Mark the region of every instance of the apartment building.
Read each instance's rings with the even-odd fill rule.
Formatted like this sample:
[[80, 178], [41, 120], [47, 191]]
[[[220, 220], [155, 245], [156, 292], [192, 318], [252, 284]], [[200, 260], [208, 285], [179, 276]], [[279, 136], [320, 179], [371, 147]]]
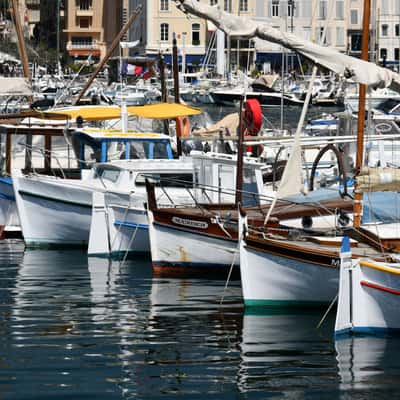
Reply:
[[383, 65], [399, 70], [400, 66], [400, 0], [377, 0], [376, 16], [377, 42], [377, 60]]
[[[347, 48], [346, 34], [348, 21], [346, 14], [351, 0], [256, 0], [255, 11], [254, 18], [261, 23], [266, 23], [278, 30], [285, 32], [289, 32], [301, 38], [337, 48], [340, 51], [345, 52]], [[257, 58], [256, 56], [257, 63], [267, 62], [280, 65], [282, 50], [281, 46], [263, 41], [256, 40]]]
[[[104, 57], [109, 47], [121, 28], [122, 24], [122, 0], [67, 0], [65, 7], [66, 28], [64, 31], [66, 38], [66, 50], [69, 56], [75, 60], [85, 59], [90, 55], [95, 59], [100, 59]], [[115, 53], [118, 54], [118, 49]]]
[[173, 0], [130, 0], [129, 4], [130, 12], [133, 12], [140, 4], [142, 7], [142, 12], [129, 31], [129, 40], [139, 40], [139, 45], [130, 52], [135, 53], [145, 54], [149, 56], [155, 56], [161, 52], [164, 56], [166, 63], [172, 63], [172, 41], [175, 34], [180, 52], [180, 57], [185, 56], [187, 66], [195, 66], [200, 64], [203, 60], [206, 53], [206, 39], [208, 26], [204, 20], [193, 17], [188, 18], [177, 8]]

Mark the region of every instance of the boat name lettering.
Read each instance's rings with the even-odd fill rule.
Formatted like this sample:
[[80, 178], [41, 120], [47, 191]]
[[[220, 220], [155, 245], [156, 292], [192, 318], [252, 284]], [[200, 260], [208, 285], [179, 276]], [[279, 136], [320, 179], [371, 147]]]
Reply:
[[200, 221], [191, 220], [189, 219], [185, 219], [177, 217], [172, 217], [172, 222], [176, 224], [191, 227], [201, 229], [207, 229], [208, 227], [208, 223]]
[[339, 269], [340, 265], [340, 259], [332, 259], [331, 261], [331, 265], [334, 267], [338, 267]]

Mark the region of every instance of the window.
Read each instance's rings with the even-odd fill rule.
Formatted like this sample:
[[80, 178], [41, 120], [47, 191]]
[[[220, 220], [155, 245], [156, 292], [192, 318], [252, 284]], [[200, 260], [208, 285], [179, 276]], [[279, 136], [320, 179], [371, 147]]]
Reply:
[[394, 48], [394, 59], [397, 61], [399, 61], [399, 57], [400, 51], [399, 53], [400, 49], [398, 48]]
[[381, 29], [381, 36], [388, 36], [389, 26], [386, 24], [382, 24]]
[[304, 0], [302, 4], [302, 17], [307, 18], [311, 18], [312, 16], [312, 5], [311, 1]]
[[96, 173], [95, 177], [97, 178], [98, 177], [102, 180], [106, 180], [110, 181], [114, 183], [118, 180], [120, 173], [120, 169], [109, 168], [103, 167], [99, 167], [97, 168], [96, 169]]
[[192, 44], [195, 45], [200, 45], [200, 24], [196, 23], [195, 23], [193, 24], [192, 25]]
[[239, 5], [239, 11], [242, 12], [247, 12], [248, 10], [248, 0], [240, 0]]
[[210, 0], [210, 5], [213, 6], [218, 4], [218, 0]]
[[311, 40], [311, 28], [309, 27], [303, 27], [304, 35], [304, 39], [307, 40]]
[[350, 21], [352, 25], [357, 25], [358, 23], [358, 10], [350, 10]]
[[180, 188], [189, 187], [193, 187], [193, 174], [189, 173], [152, 173], [148, 173], [138, 174], [135, 180], [136, 186], [144, 186], [146, 181], [147, 180], [159, 186], [166, 187], [182, 187]]
[[395, 36], [400, 36], [400, 25], [398, 24], [396, 24], [395, 27]]
[[232, 12], [232, 0], [224, 0], [224, 11], [231, 12]]
[[319, 5], [319, 18], [324, 20], [325, 19], [327, 18], [327, 1], [325, 0], [320, 0]]
[[92, 0], [80, 0], [79, 5], [80, 10], [88, 10], [92, 8]]
[[290, 17], [294, 16], [294, 12], [295, 8], [294, 0], [288, 0], [287, 7], [288, 5], [287, 11], [288, 9], [287, 14], [287, 16]]
[[342, 0], [337, 0], [336, 3], [336, 19], [340, 20], [344, 20], [344, 1]]
[[89, 28], [91, 24], [90, 22], [91, 18], [87, 17], [80, 17], [79, 20], [79, 27], [82, 28]]
[[168, 11], [169, 9], [169, 0], [160, 0], [160, 10], [163, 11]]
[[279, 17], [279, 0], [272, 0], [271, 9], [271, 13], [272, 17]]
[[163, 41], [168, 41], [169, 39], [169, 25], [166, 23], [162, 23], [160, 26], [160, 40]]
[[344, 46], [345, 44], [344, 32], [344, 28], [342, 27], [336, 27], [336, 45], [339, 46]]
[[384, 60], [388, 59], [387, 58], [387, 49], [385, 48], [381, 48], [380, 51], [380, 58]]

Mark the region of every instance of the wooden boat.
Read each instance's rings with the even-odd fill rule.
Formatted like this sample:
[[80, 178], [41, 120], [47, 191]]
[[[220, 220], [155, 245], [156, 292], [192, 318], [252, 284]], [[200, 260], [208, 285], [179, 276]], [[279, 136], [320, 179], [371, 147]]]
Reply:
[[355, 333], [370, 334], [400, 332], [399, 310], [400, 300], [400, 263], [396, 259], [391, 262], [384, 258], [381, 262], [367, 258], [354, 259], [349, 244], [349, 238], [343, 238], [340, 269], [340, 279], [335, 328], [335, 335], [340, 335], [346, 333]]

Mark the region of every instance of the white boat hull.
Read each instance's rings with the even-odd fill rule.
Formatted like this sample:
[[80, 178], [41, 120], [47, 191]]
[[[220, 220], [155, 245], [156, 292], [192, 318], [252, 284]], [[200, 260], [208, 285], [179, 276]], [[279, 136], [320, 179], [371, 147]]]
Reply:
[[237, 267], [239, 263], [239, 255], [237, 254], [237, 243], [235, 240], [223, 239], [216, 237], [198, 234], [189, 230], [172, 228], [158, 223], [154, 223], [152, 211], [148, 211], [149, 225], [149, 232], [153, 270], [157, 272], [171, 272], [195, 270], [199, 272], [211, 270], [216, 273], [226, 271], [230, 268], [232, 264]]
[[240, 254], [240, 269], [244, 302], [245, 306], [282, 306], [286, 307], [317, 306], [330, 303], [337, 293], [339, 273], [338, 268], [323, 266], [316, 264], [304, 262], [248, 248], [241, 239]]
[[111, 206], [109, 223], [114, 226], [110, 227], [111, 251], [111, 256], [125, 255], [127, 253], [150, 253], [150, 246], [148, 228], [147, 214], [144, 208], [128, 208], [121, 206], [113, 205]]
[[1, 178], [0, 181], [0, 226], [19, 226], [20, 224], [15, 199], [13, 186], [11, 178]]
[[32, 247], [73, 245], [78, 246], [86, 246], [89, 238], [91, 215], [92, 189], [87, 188], [75, 188], [57, 185], [54, 179], [53, 184], [30, 178], [26, 179], [19, 170], [13, 170], [13, 181], [22, 231], [26, 245]]
[[364, 265], [362, 260], [360, 261], [353, 260], [350, 264], [341, 267], [339, 294], [335, 331], [336, 335], [347, 333], [375, 333], [400, 330], [400, 314], [399, 310], [400, 302], [400, 269], [399, 264], [374, 263], [366, 263], [369, 265]]

